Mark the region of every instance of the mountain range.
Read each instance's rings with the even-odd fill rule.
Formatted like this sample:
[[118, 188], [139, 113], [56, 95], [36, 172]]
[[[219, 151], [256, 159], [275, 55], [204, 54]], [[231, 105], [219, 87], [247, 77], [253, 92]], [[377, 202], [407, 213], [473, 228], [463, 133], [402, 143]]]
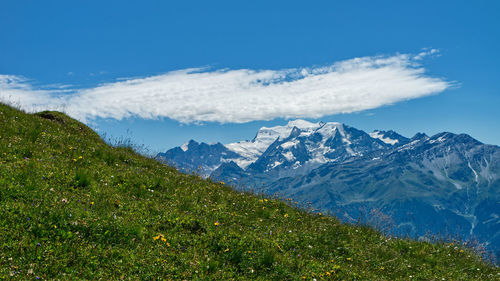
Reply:
[[278, 195], [308, 205], [316, 210], [333, 214], [345, 221], [369, 224], [396, 235], [424, 239], [435, 237], [465, 240], [484, 247], [498, 256], [500, 252], [500, 147], [482, 143], [468, 135], [445, 132], [430, 136], [420, 133], [409, 139], [393, 131], [375, 131], [370, 133], [339, 123], [313, 123], [302, 120], [294, 120], [283, 126], [261, 128], [253, 140], [227, 144], [205, 144], [192, 140], [183, 145], [158, 154], [155, 159], [174, 166], [185, 172], [196, 172], [203, 176], [228, 183], [238, 188]]

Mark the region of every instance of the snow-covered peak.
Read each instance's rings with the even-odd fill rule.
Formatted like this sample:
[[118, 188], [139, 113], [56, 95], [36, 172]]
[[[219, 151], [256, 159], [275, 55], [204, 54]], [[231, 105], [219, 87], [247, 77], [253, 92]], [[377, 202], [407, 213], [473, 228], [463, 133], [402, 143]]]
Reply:
[[317, 133], [321, 134], [324, 140], [328, 139], [331, 137], [335, 136], [338, 130], [343, 135], [344, 135], [344, 131], [343, 124], [336, 122], [329, 122], [324, 124], [317, 130]]
[[270, 144], [279, 138], [283, 139], [288, 137], [292, 131], [293, 127], [283, 126], [276, 126], [274, 127], [264, 127], [260, 128], [256, 136], [253, 141], [258, 142], [269, 142], [269, 145]]
[[289, 137], [294, 127], [297, 127], [299, 130], [307, 132], [309, 131], [313, 131], [321, 127], [323, 123], [314, 123], [300, 119], [292, 120], [288, 122], [286, 126], [263, 127], [259, 130], [256, 136], [255, 140], [260, 140], [273, 139], [270, 143], [274, 142], [278, 138], [282, 140]]
[[236, 159], [232, 160], [239, 166], [244, 169], [249, 165], [255, 161], [269, 146], [273, 141], [270, 142], [270, 139], [262, 139], [259, 141], [255, 139], [252, 141], [242, 141], [234, 143], [227, 144], [225, 145], [229, 150], [235, 152], [243, 157]]
[[[337, 158], [341, 156], [326, 156], [332, 153], [342, 154], [342, 149], [335, 153], [338, 148], [326, 143], [328, 141], [333, 139], [338, 133], [341, 143], [348, 155], [356, 155], [351, 146], [352, 144], [350, 139], [352, 136], [347, 132], [349, 127], [345, 127], [342, 123], [334, 122], [323, 123], [323, 122], [314, 123], [304, 120], [298, 119], [289, 121], [285, 126], [264, 127], [260, 128], [254, 139], [250, 141], [242, 141], [224, 145], [230, 151], [236, 153], [239, 157], [226, 158], [221, 160], [223, 162], [234, 161], [240, 168], [245, 169], [260, 158], [268, 148], [276, 141], [280, 142], [281, 155], [289, 162], [293, 162], [297, 157], [306, 159], [309, 158], [308, 162], [321, 163], [330, 161], [330, 157]], [[300, 143], [303, 143], [309, 155], [306, 155], [296, 150]], [[189, 149], [189, 142], [180, 148], [185, 151]], [[313, 135], [316, 134], [322, 135], [319, 139]]]
[[187, 142], [182, 145], [180, 147], [185, 153], [188, 149], [189, 142]]
[[199, 143], [197, 142], [196, 141], [191, 139], [191, 140], [187, 142], [180, 146], [182, 147], [180, 147], [185, 153], [188, 150], [190, 145], [192, 144], [196, 145]]
[[291, 128], [296, 127], [302, 130], [306, 130], [315, 129], [319, 128], [322, 124], [323, 123], [313, 123], [305, 120], [299, 119], [295, 119], [297, 120], [292, 120], [287, 123], [286, 127], [287, 127]]
[[370, 137], [381, 140], [383, 142], [387, 144], [394, 145], [398, 143], [400, 141], [396, 139], [391, 139], [390, 137], [386, 136], [385, 132], [376, 130], [370, 133], [369, 132]]
[[298, 119], [289, 121], [286, 126], [263, 127], [259, 129], [258, 133], [252, 141], [242, 141], [225, 145], [228, 149], [241, 155], [243, 158], [234, 160], [240, 167], [245, 168], [256, 160], [272, 143], [278, 139], [283, 140], [289, 137], [292, 132], [293, 128], [297, 127], [300, 130], [305, 133], [312, 132], [323, 125], [320, 123], [314, 123], [304, 120]]
[[276, 139], [280, 138], [285, 138], [290, 135], [292, 128], [288, 128], [287, 126], [277, 126], [275, 127], [262, 127], [252, 141], [242, 141], [235, 143], [226, 144], [225, 146], [230, 150], [242, 156], [242, 158], [232, 160], [239, 166], [244, 169], [249, 165], [255, 161]]
[[[182, 154], [177, 147], [177, 154], [171, 157], [180, 161], [184, 161], [195, 168], [199, 165], [203, 165], [207, 173], [214, 170], [224, 163], [233, 162], [244, 170], [255, 164], [251, 169], [278, 169], [279, 174], [291, 167], [296, 173], [299, 168], [305, 171], [327, 162], [341, 161], [347, 158], [361, 156], [368, 152], [387, 147], [381, 144], [379, 140], [397, 147], [410, 141], [392, 131], [375, 131], [369, 135], [364, 132], [337, 122], [331, 122], [325, 123], [321, 122], [315, 123], [304, 120], [298, 119], [288, 121], [286, 125], [260, 128], [253, 140], [236, 142], [223, 145], [219, 143], [215, 145], [200, 144], [191, 140], [180, 147]], [[195, 159], [191, 161], [184, 159], [190, 157]], [[198, 159], [195, 154], [202, 154]]]

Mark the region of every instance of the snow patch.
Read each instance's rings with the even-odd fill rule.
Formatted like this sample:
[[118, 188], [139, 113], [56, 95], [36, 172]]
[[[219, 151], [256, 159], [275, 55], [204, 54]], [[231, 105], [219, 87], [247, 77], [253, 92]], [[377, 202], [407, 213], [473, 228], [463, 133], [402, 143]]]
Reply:
[[288, 161], [290, 162], [294, 160], [295, 158], [292, 152], [290, 151], [286, 151], [288, 152], [283, 153], [283, 155], [287, 160]]
[[[409, 150], [414, 149], [416, 145], [422, 141], [423, 140], [418, 139], [416, 140], [415, 140], [411, 142], [400, 147], [398, 150], [399, 151]], [[425, 138], [424, 140], [426, 140]]]
[[297, 147], [295, 146], [300, 142], [297, 140], [294, 140], [286, 142], [282, 144], [281, 143], [281, 147], [284, 149], [289, 149], [293, 147]]
[[387, 144], [394, 145], [398, 143], [399, 141], [400, 140], [393, 139], [386, 137], [379, 131], [374, 131], [370, 133], [369, 132], [370, 137], [375, 138], [373, 139], [378, 139]]
[[189, 142], [187, 142], [180, 146], [181, 150], [183, 150], [185, 153], [188, 149]]
[[455, 182], [452, 182], [458, 190], [460, 190], [464, 188], [459, 184]]
[[277, 161], [275, 161], [271, 166], [269, 169], [272, 169], [282, 164], [283, 164], [283, 162]]
[[296, 169], [300, 167], [301, 166], [299, 161], [297, 161], [293, 164], [292, 169]]
[[471, 165], [470, 161], [468, 161], [468, 166], [473, 172], [475, 176], [475, 180], [477, 184], [479, 183], [478, 178], [478, 174], [473, 168]]
[[430, 143], [432, 144], [437, 142], [441, 143], [445, 141], [447, 139], [442, 136], [438, 138], [433, 140], [429, 140], [429, 144]]
[[[494, 213], [489, 215], [490, 219], [489, 219], [485, 221], [483, 221], [483, 224], [487, 224], [492, 222], [496, 220], [498, 220], [499, 216], [499, 215]], [[500, 222], [500, 221], [499, 221], [494, 224], [499, 224]]]

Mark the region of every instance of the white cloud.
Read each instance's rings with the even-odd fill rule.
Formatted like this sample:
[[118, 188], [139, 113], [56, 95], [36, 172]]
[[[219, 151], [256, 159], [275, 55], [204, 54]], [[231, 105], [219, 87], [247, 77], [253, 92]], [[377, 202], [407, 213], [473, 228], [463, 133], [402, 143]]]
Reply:
[[25, 110], [34, 111], [45, 109], [59, 109], [80, 120], [87, 121], [98, 117], [120, 119], [131, 117], [150, 119], [165, 117], [185, 123], [202, 122], [239, 123], [257, 120], [270, 120], [276, 118], [317, 118], [328, 115], [361, 111], [442, 92], [453, 84], [442, 79], [428, 76], [420, 62], [424, 57], [438, 52], [431, 48], [414, 56], [406, 54], [356, 58], [335, 63], [329, 66], [278, 70], [251, 70], [247, 69], [231, 70], [226, 69], [210, 71], [205, 69], [187, 69], [150, 77], [126, 79], [92, 88], [74, 90], [70, 93], [55, 89], [38, 88], [31, 86], [27, 80], [16, 76], [0, 75], [0, 101], [16, 103]]
[[420, 53], [413, 57], [415, 61], [416, 60], [421, 60], [426, 57], [432, 55], [439, 55], [439, 51], [438, 49], [434, 49], [426, 48], [427, 49], [423, 49]]
[[16, 106], [28, 111], [39, 111], [47, 109], [60, 109], [62, 104], [64, 104], [64, 98], [59, 97], [57, 96], [65, 91], [60, 87], [51, 87], [35, 88], [31, 85], [29, 80], [23, 77], [11, 75], [0, 75], [0, 101], [6, 103]]

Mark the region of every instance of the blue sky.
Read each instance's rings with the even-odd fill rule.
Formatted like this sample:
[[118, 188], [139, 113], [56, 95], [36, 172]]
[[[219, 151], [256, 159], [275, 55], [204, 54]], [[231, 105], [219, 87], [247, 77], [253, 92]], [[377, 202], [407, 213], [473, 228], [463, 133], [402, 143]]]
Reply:
[[[363, 130], [392, 129], [410, 137], [417, 132], [432, 134], [442, 131], [470, 134], [481, 141], [499, 145], [500, 63], [499, 1], [345, 1], [212, 1], [5, 1], [0, 4], [0, 83], [0, 98], [18, 103], [27, 108], [49, 107], [54, 104], [71, 113], [109, 136], [117, 138], [123, 136], [148, 147], [153, 151], [163, 151], [193, 138], [200, 141], [225, 143], [252, 138], [260, 126], [271, 126], [285, 123], [288, 117], [306, 116], [308, 120], [339, 121]], [[319, 91], [309, 93], [312, 99], [325, 99], [324, 104], [294, 99], [305, 86]], [[330, 86], [349, 88], [347, 92], [332, 92], [336, 99], [328, 99]], [[371, 77], [360, 90], [353, 89], [364, 76]], [[196, 101], [199, 96], [200, 108], [187, 102], [189, 109], [182, 106], [182, 100]], [[360, 69], [354, 58], [363, 58], [369, 65]], [[221, 110], [220, 103], [226, 101], [235, 111]], [[367, 99], [361, 92], [379, 86]], [[204, 97], [204, 89], [214, 90], [213, 96]], [[252, 104], [251, 108], [237, 108], [242, 104]], [[346, 71], [339, 71], [339, 65], [349, 67]], [[181, 70], [203, 67], [193, 72]], [[401, 88], [401, 94], [388, 92]], [[350, 105], [341, 104], [347, 96]], [[302, 109], [299, 102], [307, 103]], [[234, 90], [235, 99], [229, 95]], [[380, 64], [377, 59], [386, 60]]]

